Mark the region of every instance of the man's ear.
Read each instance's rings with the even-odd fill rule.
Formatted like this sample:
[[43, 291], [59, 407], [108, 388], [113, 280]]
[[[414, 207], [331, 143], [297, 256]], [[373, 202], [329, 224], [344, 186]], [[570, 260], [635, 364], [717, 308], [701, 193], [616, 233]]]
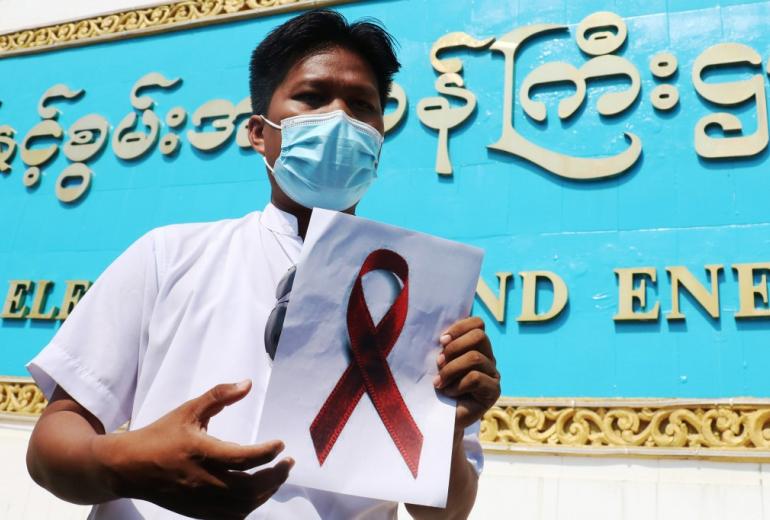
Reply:
[[252, 149], [264, 156], [265, 156], [265, 151], [263, 131], [265, 123], [261, 116], [253, 115], [249, 117], [248, 126], [248, 138], [251, 145]]

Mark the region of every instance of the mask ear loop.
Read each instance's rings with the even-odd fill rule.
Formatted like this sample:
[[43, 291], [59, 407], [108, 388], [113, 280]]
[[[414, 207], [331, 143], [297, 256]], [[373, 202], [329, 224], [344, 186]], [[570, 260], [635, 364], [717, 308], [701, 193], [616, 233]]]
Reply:
[[274, 174], [274, 170], [273, 167], [270, 166], [265, 156], [263, 156], [263, 161], [266, 167], [272, 175], [273, 172]]
[[270, 126], [278, 130], [282, 130], [282, 127], [269, 120], [266, 116], [262, 115], [259, 116], [263, 119], [264, 123], [265, 122]]
[[[268, 124], [270, 126], [280, 131], [283, 130], [281, 126], [276, 124], [271, 121], [265, 116], [264, 115], [260, 115], [264, 122]], [[269, 165], [265, 156], [263, 156], [263, 161], [270, 173], [273, 173], [273, 169], [274, 168]]]

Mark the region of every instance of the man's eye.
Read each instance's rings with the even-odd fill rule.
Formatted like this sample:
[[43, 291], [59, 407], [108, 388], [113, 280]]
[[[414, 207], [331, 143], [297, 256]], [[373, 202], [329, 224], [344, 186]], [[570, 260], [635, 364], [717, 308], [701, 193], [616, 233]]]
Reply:
[[374, 105], [368, 101], [364, 100], [355, 100], [354, 105], [357, 109], [361, 110], [372, 111], [374, 110]]
[[322, 102], [322, 98], [319, 94], [311, 92], [305, 92], [296, 95], [294, 98], [305, 103], [309, 105], [313, 105], [314, 106], [318, 105]]

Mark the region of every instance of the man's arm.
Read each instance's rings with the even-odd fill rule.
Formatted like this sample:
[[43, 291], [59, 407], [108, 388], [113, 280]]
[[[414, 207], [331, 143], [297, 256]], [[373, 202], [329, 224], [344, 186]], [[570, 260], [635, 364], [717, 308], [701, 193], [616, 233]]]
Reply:
[[50, 402], [35, 426], [27, 451], [27, 468], [33, 480], [62, 499], [79, 504], [92, 504], [118, 498], [111, 488], [107, 469], [94, 453], [93, 444], [105, 435], [104, 429], [100, 421], [59, 387], [57, 387]]
[[405, 504], [407, 510], [415, 520], [445, 520], [466, 519], [474, 504], [477, 491], [478, 477], [475, 470], [466, 457], [462, 442], [462, 429], [454, 434], [452, 457], [447, 502], [445, 508], [437, 508], [412, 504]]
[[284, 447], [280, 440], [258, 445], [244, 446], [215, 439], [206, 433], [207, 421], [226, 406], [243, 398], [251, 388], [249, 381], [235, 385], [218, 385], [205, 394], [184, 404], [145, 428], [124, 433], [106, 434], [100, 421], [60, 388], [56, 389], [51, 401], [35, 427], [28, 446], [27, 465], [31, 476], [36, 482], [64, 500], [81, 504], [95, 504], [119, 498], [136, 498], [149, 501], [176, 512], [198, 518], [241, 519], [272, 496], [288, 476], [293, 460], [283, 459], [272, 467], [249, 473], [244, 470], [271, 462]]
[[495, 403], [500, 395], [500, 375], [497, 370], [491, 344], [484, 330], [484, 323], [478, 316], [456, 321], [441, 337], [440, 342], [443, 348], [437, 359], [439, 373], [433, 384], [444, 395], [457, 399], [457, 403], [452, 457], [448, 495], [446, 507], [442, 509], [406, 504], [407, 511], [417, 520], [445, 519], [450, 520], [467, 518], [475, 502], [478, 480], [476, 472], [467, 459], [462, 442], [465, 428], [481, 419], [486, 411]]

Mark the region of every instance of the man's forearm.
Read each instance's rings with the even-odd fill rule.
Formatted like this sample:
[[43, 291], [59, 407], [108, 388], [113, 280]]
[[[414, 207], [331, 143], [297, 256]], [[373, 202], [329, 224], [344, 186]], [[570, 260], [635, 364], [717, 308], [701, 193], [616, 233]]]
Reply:
[[62, 402], [50, 404], [51, 409], [39, 420], [31, 438], [27, 454], [27, 467], [34, 481], [60, 498], [77, 504], [94, 504], [117, 498], [110, 487], [111, 481], [97, 453], [101, 448], [102, 441], [107, 441], [106, 436], [95, 430], [88, 420], [75, 412], [66, 409], [56, 410], [57, 405], [61, 406]]
[[462, 430], [456, 436], [454, 440], [447, 503], [444, 509], [412, 504], [405, 504], [407, 510], [415, 520], [459, 520], [467, 518], [475, 502], [478, 482], [478, 477], [475, 470], [467, 459], [462, 444]]

